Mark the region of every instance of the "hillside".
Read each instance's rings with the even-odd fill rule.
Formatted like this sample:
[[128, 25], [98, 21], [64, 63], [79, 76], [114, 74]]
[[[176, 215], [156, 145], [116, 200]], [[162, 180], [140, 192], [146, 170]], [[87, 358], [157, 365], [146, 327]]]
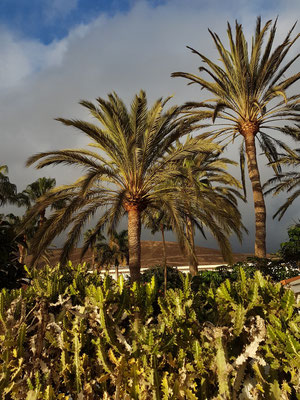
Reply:
[[[142, 250], [141, 254], [142, 260], [142, 267], [147, 267], [163, 263], [163, 249], [162, 242], [158, 241], [142, 241], [141, 244]], [[225, 262], [219, 250], [203, 247], [196, 246], [196, 252], [198, 259], [200, 265], [208, 265], [221, 264]], [[187, 265], [187, 260], [183, 255], [177, 242], [166, 242], [167, 262], [168, 265], [179, 266]], [[80, 263], [81, 248], [78, 248], [73, 250], [70, 256], [70, 260], [74, 263]], [[51, 265], [55, 264], [59, 261], [60, 249], [52, 250], [49, 260]], [[252, 254], [244, 253], [234, 253], [234, 261], [242, 261]], [[89, 250], [83, 258], [83, 261], [89, 262], [91, 259], [91, 251]], [[29, 256], [26, 261], [28, 265], [30, 262], [30, 257]]]

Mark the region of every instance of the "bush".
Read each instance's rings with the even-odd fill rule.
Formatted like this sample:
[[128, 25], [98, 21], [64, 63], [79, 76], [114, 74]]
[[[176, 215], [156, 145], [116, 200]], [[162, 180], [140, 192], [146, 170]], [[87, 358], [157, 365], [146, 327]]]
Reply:
[[246, 262], [239, 262], [229, 267], [225, 266], [219, 267], [213, 271], [199, 271], [197, 276], [193, 277], [192, 284], [192, 288], [197, 291], [201, 288], [204, 290], [207, 287], [211, 286], [215, 288], [219, 286], [223, 282], [228, 279], [232, 282], [236, 282], [239, 276], [239, 271], [242, 267], [247, 278], [253, 278], [257, 270], [265, 277], [270, 277], [272, 281], [277, 282], [300, 275], [300, 268], [294, 262], [286, 261], [282, 259], [274, 259], [253, 257], [249, 257]]
[[280, 249], [278, 253], [285, 261], [297, 263], [298, 267], [300, 267], [299, 265], [300, 259], [300, 225], [298, 222], [298, 224], [291, 226], [288, 230], [289, 241], [281, 243]]
[[[151, 282], [152, 278], [155, 277], [158, 291], [164, 292], [164, 265], [157, 265], [152, 267], [151, 267], [141, 275], [141, 283], [147, 283]], [[167, 289], [182, 288], [182, 281], [181, 277], [182, 275], [175, 267], [167, 266]]]
[[[108, 276], [102, 281], [97, 274], [88, 274], [85, 265], [74, 267], [70, 262], [66, 268], [48, 267], [31, 273], [32, 284], [25, 290], [2, 290], [0, 297], [0, 389], [4, 400], [45, 399], [85, 399], [145, 399], [238, 399], [242, 393], [251, 392], [255, 399], [296, 399], [300, 391], [299, 344], [300, 319], [293, 294], [256, 271], [253, 278], [247, 278], [244, 269], [239, 269], [236, 282], [231, 283], [228, 279], [216, 288], [208, 288], [205, 292], [192, 290], [190, 276], [181, 276], [182, 288], [168, 289], [166, 297], [160, 296], [157, 301], [157, 286], [154, 278], [144, 285], [126, 284], [121, 276], [118, 283]], [[159, 309], [158, 315], [154, 317], [153, 308], [156, 301]]]
[[24, 269], [23, 264], [19, 263], [18, 258], [18, 243], [15, 232], [12, 226], [6, 221], [0, 220], [0, 289], [5, 288], [11, 289], [14, 288], [18, 288], [22, 285], [22, 280], [26, 274]]

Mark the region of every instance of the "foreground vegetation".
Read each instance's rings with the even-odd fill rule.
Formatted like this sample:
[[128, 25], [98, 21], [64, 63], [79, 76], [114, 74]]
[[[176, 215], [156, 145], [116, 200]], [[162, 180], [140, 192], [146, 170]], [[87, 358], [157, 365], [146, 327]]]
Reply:
[[176, 288], [167, 290], [166, 297], [157, 285], [155, 279], [141, 284], [125, 282], [121, 276], [117, 284], [108, 275], [102, 280], [96, 273], [88, 274], [86, 265], [72, 266], [70, 262], [65, 268], [48, 266], [39, 271], [35, 270], [31, 273], [32, 284], [20, 290], [2, 290], [0, 297], [0, 388], [4, 400], [61, 399], [238, 399], [241, 394], [250, 394], [257, 399], [300, 399], [300, 318], [293, 293], [256, 271], [253, 278], [248, 278], [244, 270], [240, 268], [235, 282], [231, 283], [228, 279], [219, 286], [205, 284], [195, 286], [190, 277], [181, 275]]

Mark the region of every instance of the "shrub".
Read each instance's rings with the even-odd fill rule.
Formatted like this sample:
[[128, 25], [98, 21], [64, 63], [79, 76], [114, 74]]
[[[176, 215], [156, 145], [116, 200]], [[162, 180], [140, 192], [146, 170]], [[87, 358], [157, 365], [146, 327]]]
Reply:
[[286, 261], [291, 262], [295, 262], [299, 265], [297, 266], [300, 267], [299, 262], [300, 264], [300, 225], [298, 222], [298, 224], [291, 226], [288, 230], [289, 241], [281, 243], [279, 252], [278, 252], [281, 257]]
[[24, 278], [26, 274], [22, 264], [18, 260], [18, 243], [15, 232], [12, 226], [6, 221], [0, 219], [0, 289], [5, 288], [11, 289], [20, 287], [22, 283], [22, 278]]
[[[103, 281], [95, 274], [88, 274], [85, 265], [75, 267], [70, 264], [65, 268], [49, 267], [31, 273], [32, 285], [25, 290], [2, 290], [0, 297], [0, 389], [4, 400], [45, 399], [136, 399], [143, 400], [162, 399], [238, 399], [241, 394], [251, 390], [255, 399], [296, 399], [300, 390], [299, 376], [300, 320], [293, 293], [256, 271], [253, 278], [247, 278], [243, 269], [239, 270], [236, 282], [231, 283], [228, 279], [216, 288], [211, 287], [204, 292], [192, 290], [190, 276], [181, 276], [182, 288], [168, 289], [166, 297], [162, 296], [157, 299], [157, 287], [154, 276], [146, 285], [126, 284], [120, 276], [118, 284], [107, 275]], [[159, 310], [154, 318], [153, 305], [157, 300]]]
[[225, 266], [219, 267], [214, 271], [199, 271], [197, 276], [193, 277], [192, 284], [193, 289], [197, 291], [201, 289], [203, 290], [210, 286], [216, 288], [228, 278], [231, 282], [236, 282], [239, 277], [239, 271], [242, 267], [247, 278], [253, 278], [257, 270], [265, 277], [270, 277], [272, 281], [277, 282], [300, 275], [300, 267], [297, 266], [296, 263], [280, 259], [259, 258], [255, 257], [249, 257], [246, 261], [237, 263], [229, 267]]
[[[164, 265], [157, 265], [152, 267], [151, 267], [141, 275], [141, 282], [144, 283], [151, 282], [153, 276], [155, 277], [158, 290], [159, 291], [163, 292], [164, 288]], [[182, 275], [175, 267], [167, 266], [167, 289], [182, 288], [182, 281], [181, 277]]]

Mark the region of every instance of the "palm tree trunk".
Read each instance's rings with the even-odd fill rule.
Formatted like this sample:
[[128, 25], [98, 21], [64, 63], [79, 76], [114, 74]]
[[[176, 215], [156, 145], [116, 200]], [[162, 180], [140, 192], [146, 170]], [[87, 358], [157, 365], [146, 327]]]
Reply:
[[191, 247], [187, 250], [189, 266], [189, 270], [192, 276], [193, 276], [197, 275], [198, 271], [198, 261], [196, 256], [195, 256], [194, 235], [194, 229], [193, 224], [190, 218], [188, 217], [187, 216], [186, 225], [186, 230], [187, 236], [190, 246]]
[[40, 227], [43, 226], [43, 225], [45, 221], [45, 215], [46, 211], [45, 209], [41, 211], [40, 214], [38, 226]]
[[245, 138], [246, 152], [249, 177], [252, 185], [254, 205], [255, 215], [255, 227], [256, 231], [255, 238], [255, 256], [263, 258], [267, 257], [266, 256], [266, 210], [261, 184], [256, 154], [255, 137], [253, 134], [247, 135], [246, 133]]
[[19, 254], [19, 258], [18, 260], [20, 264], [25, 264], [26, 252], [26, 250], [24, 246], [20, 244], [18, 244]]
[[92, 266], [92, 270], [96, 269], [95, 268], [95, 254], [96, 250], [93, 246], [91, 250], [92, 254], [91, 261]]
[[[25, 264], [26, 256], [26, 247], [20, 243], [18, 244], [19, 254], [19, 258], [18, 260], [20, 264]], [[26, 239], [27, 239], [26, 235], [23, 235], [23, 242], [26, 243]]]
[[133, 281], [140, 281], [141, 256], [141, 245], [140, 241], [141, 231], [141, 219], [139, 207], [135, 205], [130, 206], [129, 204], [126, 208], [128, 213], [128, 235], [129, 257], [129, 264], [130, 276]]
[[165, 236], [164, 231], [164, 227], [163, 223], [160, 227], [161, 229], [163, 245], [163, 251], [164, 265], [164, 294], [166, 297], [167, 285], [167, 266], [166, 249]]

